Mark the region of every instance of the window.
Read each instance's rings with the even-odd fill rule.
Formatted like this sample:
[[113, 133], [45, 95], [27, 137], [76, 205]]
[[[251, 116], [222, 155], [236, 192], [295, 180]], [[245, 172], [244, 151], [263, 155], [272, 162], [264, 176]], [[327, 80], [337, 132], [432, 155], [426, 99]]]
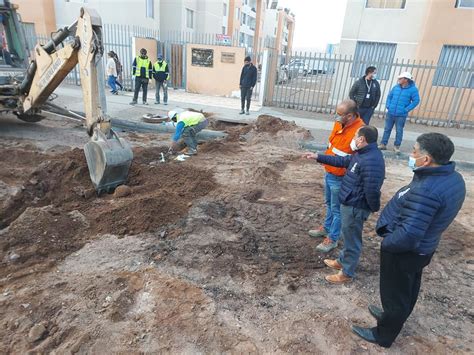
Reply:
[[222, 34], [224, 34], [225, 36], [226, 32], [226, 27], [224, 26], [222, 26]]
[[474, 76], [472, 68], [474, 63], [474, 46], [466, 46], [444, 45], [439, 58], [436, 71], [434, 77], [433, 82], [433, 86], [462, 87], [474, 88]]
[[247, 20], [247, 16], [244, 12], [242, 15], [242, 19], [241, 24], [246, 24]]
[[366, 8], [376, 8], [395, 9], [404, 9], [406, 4], [406, 0], [366, 0]]
[[227, 16], [227, 4], [225, 3], [223, 3], [223, 16]]
[[457, 0], [455, 6], [457, 8], [474, 8], [474, 0]]
[[241, 8], [237, 9], [236, 15], [236, 19], [239, 20], [240, 20], [240, 9]]
[[193, 25], [194, 23], [193, 19], [194, 15], [194, 11], [191, 10], [186, 8], [186, 27], [192, 29], [195, 27]]
[[154, 0], [146, 0], [146, 17], [149, 18], [154, 18]]
[[391, 68], [394, 58], [397, 44], [392, 43], [370, 42], [362, 41], [358, 41], [356, 47], [351, 74], [352, 77], [360, 77], [364, 75], [367, 67], [372, 65], [377, 67], [377, 77], [380, 79], [389, 79]]

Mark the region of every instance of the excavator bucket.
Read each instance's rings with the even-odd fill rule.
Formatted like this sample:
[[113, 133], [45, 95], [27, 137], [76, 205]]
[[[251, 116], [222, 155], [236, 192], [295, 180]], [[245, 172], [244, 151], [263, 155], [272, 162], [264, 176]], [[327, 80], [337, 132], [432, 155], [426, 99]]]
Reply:
[[133, 157], [133, 152], [128, 142], [118, 137], [114, 131], [110, 129], [110, 134], [111, 138], [107, 138], [104, 133], [97, 129], [94, 133], [89, 142], [85, 145], [84, 150], [87, 163], [89, 170], [91, 180], [98, 194], [105, 192], [112, 192], [117, 186], [125, 183], [127, 179], [129, 170]]

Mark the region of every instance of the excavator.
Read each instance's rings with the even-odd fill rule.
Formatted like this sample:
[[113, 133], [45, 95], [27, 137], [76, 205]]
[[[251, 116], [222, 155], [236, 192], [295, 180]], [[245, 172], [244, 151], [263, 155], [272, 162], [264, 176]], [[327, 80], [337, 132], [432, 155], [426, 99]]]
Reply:
[[[25, 35], [17, 13], [17, 6], [6, 0], [0, 0], [0, 46], [0, 112], [11, 112], [23, 121], [37, 122], [44, 118], [41, 114], [43, 108], [48, 105], [50, 96], [72, 70], [79, 64], [80, 78], [84, 101], [85, 129], [90, 138], [89, 142], [85, 144], [84, 151], [92, 182], [98, 194], [111, 191], [126, 181], [133, 157], [133, 153], [129, 143], [118, 136], [112, 128], [111, 119], [107, 114], [104, 73], [102, 58], [104, 51], [101, 18], [94, 9], [81, 8], [79, 17], [74, 23], [55, 32], [45, 45], [37, 44], [30, 55]], [[28, 63], [31, 54], [32, 60]]]

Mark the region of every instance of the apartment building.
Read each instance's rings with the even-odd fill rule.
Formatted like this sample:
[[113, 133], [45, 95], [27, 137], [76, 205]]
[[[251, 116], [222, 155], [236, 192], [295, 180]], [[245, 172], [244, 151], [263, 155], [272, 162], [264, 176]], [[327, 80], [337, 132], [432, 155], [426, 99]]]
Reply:
[[[395, 59], [404, 60], [420, 60], [453, 66], [471, 66], [474, 59], [474, 37], [473, 33], [474, 13], [474, 1], [470, 0], [348, 0], [340, 45], [340, 53], [344, 55], [354, 55], [355, 61], [369, 59], [378, 62], [390, 62]], [[382, 66], [379, 77], [383, 78], [388, 75], [388, 67]]]
[[282, 8], [278, 6], [278, 1], [275, 0], [270, 1], [265, 15], [264, 28], [264, 36], [273, 40], [275, 48], [285, 57], [289, 57], [292, 51], [295, 26], [295, 15], [287, 8]]

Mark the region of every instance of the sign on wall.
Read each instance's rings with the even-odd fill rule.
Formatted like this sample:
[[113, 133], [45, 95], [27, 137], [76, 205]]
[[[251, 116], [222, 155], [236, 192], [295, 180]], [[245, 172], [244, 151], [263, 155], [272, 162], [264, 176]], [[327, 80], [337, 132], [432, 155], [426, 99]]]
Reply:
[[191, 49], [192, 53], [192, 57], [191, 64], [194, 66], [209, 67], [213, 67], [213, 61], [214, 51], [213, 49], [193, 48]]
[[221, 34], [216, 34], [216, 40], [219, 45], [227, 46], [231, 46], [231, 38], [229, 35]]
[[235, 63], [235, 52], [222, 52], [221, 55], [221, 62], [224, 63]]

